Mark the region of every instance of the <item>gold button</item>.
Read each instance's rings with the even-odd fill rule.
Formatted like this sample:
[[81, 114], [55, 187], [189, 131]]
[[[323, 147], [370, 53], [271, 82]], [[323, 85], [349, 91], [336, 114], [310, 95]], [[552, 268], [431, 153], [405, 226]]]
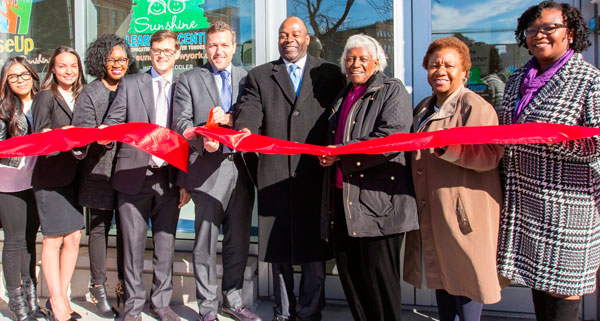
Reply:
[[353, 125], [356, 124], [356, 121], [353, 121], [352, 125], [353, 123]]
[[393, 176], [392, 175], [390, 179], [392, 180], [395, 180], [395, 177]]
[[353, 232], [353, 236], [356, 236], [356, 232]]
[[349, 205], [352, 205], [352, 202], [350, 200]]
[[361, 166], [361, 163], [360, 162], [356, 162], [356, 166]]
[[335, 134], [335, 130], [332, 130], [332, 134]]
[[349, 174], [349, 177], [352, 177], [352, 174]]
[[363, 178], [364, 176], [364, 174], [360, 174], [360, 177]]
[[299, 115], [299, 111], [294, 111], [293, 114], [293, 116], [298, 116]]

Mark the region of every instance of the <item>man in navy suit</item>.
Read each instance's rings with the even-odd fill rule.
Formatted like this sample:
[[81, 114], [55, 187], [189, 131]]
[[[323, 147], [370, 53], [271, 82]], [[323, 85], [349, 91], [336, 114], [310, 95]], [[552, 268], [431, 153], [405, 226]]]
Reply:
[[[176, 228], [179, 215], [179, 209], [189, 201], [190, 193], [184, 188], [178, 188], [173, 184], [177, 170], [163, 160], [126, 144], [122, 144], [116, 156], [117, 161], [112, 183], [113, 187], [118, 191], [118, 206], [123, 237], [125, 286], [127, 297], [124, 310], [125, 314], [123, 321], [140, 321], [142, 312], [146, 299], [146, 290], [142, 280], [147, 230], [151, 221], [154, 247], [153, 266], [154, 273], [151, 294], [151, 314], [163, 321], [180, 321], [180, 317], [169, 308], [172, 292], [172, 269]], [[179, 49], [180, 45], [176, 34], [168, 30], [161, 30], [152, 35], [150, 42], [151, 47], [150, 51], [152, 67], [148, 72], [124, 77], [119, 84], [114, 101], [108, 111], [103, 124], [108, 126], [128, 122], [145, 122], [170, 127], [172, 111], [171, 104], [174, 84], [173, 66], [180, 53]]]
[[[241, 154], [215, 142], [200, 138], [190, 141], [191, 148], [189, 174], [180, 172], [177, 183], [191, 190], [195, 208], [195, 240], [193, 256], [196, 291], [201, 321], [217, 320], [219, 302], [217, 296], [217, 248], [219, 228], [222, 224], [224, 234], [222, 255], [223, 267], [222, 289], [223, 301], [221, 313], [240, 321], [257, 321], [261, 319], [242, 304], [242, 290], [244, 274], [248, 256], [251, 217], [254, 199], [254, 187], [249, 176]], [[205, 124], [212, 108], [214, 120], [222, 126], [232, 127], [231, 113], [237, 108], [237, 103], [244, 91], [245, 78], [247, 73], [244, 69], [232, 65], [231, 61], [235, 52], [235, 31], [227, 24], [219, 21], [211, 24], [206, 33], [206, 51], [208, 63], [182, 74], [179, 79], [174, 100], [174, 113], [173, 128], [181, 134], [188, 128]]]

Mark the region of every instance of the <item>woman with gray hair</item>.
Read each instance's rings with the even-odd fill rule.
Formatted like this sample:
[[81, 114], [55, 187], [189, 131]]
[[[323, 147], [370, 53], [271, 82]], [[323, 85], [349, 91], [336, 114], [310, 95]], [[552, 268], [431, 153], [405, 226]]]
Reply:
[[[345, 294], [355, 320], [401, 320], [400, 252], [405, 232], [418, 229], [418, 220], [410, 171], [404, 151], [373, 155], [360, 154], [332, 156], [321, 155], [319, 159], [321, 165], [328, 168], [324, 181], [322, 216], [322, 237], [333, 240], [335, 259]], [[388, 136], [392, 134], [411, 131], [412, 107], [409, 95], [401, 81], [387, 76], [383, 73], [387, 63], [383, 49], [374, 38], [361, 34], [352, 36], [347, 40], [341, 60], [342, 69], [350, 81], [334, 102], [332, 114], [329, 119], [330, 146], [339, 146]]]

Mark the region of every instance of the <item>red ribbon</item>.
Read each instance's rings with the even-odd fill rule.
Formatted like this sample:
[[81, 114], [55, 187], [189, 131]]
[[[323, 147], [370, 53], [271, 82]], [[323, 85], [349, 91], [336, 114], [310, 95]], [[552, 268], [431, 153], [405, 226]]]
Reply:
[[433, 132], [409, 133], [401, 133], [333, 148], [308, 144], [296, 143], [254, 134], [244, 133], [221, 127], [211, 128], [195, 127], [185, 131], [184, 136], [190, 140], [201, 135], [217, 141], [239, 151], [290, 155], [301, 153], [315, 155], [368, 154], [378, 154], [396, 151], [405, 151], [465, 144], [516, 144], [555, 143], [600, 135], [600, 128], [543, 123], [529, 123], [523, 124], [489, 126], [457, 127]]
[[0, 142], [0, 158], [45, 155], [60, 152], [68, 151], [74, 148], [85, 146], [93, 142], [102, 140], [111, 141], [117, 141], [128, 144], [162, 159], [168, 163], [186, 172], [188, 163], [189, 144], [185, 139], [171, 130], [152, 123], [126, 123], [101, 129], [95, 128], [83, 128], [55, 129], [47, 132], [15, 137]]

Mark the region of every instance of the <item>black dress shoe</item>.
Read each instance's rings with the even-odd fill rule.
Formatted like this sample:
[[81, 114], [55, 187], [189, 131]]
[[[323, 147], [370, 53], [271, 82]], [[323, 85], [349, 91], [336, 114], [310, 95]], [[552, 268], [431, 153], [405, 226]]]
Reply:
[[91, 283], [89, 289], [91, 296], [92, 302], [95, 304], [99, 311], [101, 316], [108, 318], [114, 318], [118, 316], [118, 312], [109, 304], [107, 297], [105, 285], [103, 284], [97, 286]]
[[[45, 305], [47, 310], [48, 310], [48, 321], [58, 321], [53, 312], [51, 305], [50, 300], [48, 300]], [[73, 313], [72, 313], [70, 318], [66, 321], [74, 321], [78, 319], [74, 318], [73, 317]], [[80, 314], [73, 312], [76, 314], [81, 318], [81, 315], [78, 315]]]
[[73, 320], [77, 320], [82, 319], [82, 316], [78, 313], [74, 311], [71, 314], [71, 319]]

